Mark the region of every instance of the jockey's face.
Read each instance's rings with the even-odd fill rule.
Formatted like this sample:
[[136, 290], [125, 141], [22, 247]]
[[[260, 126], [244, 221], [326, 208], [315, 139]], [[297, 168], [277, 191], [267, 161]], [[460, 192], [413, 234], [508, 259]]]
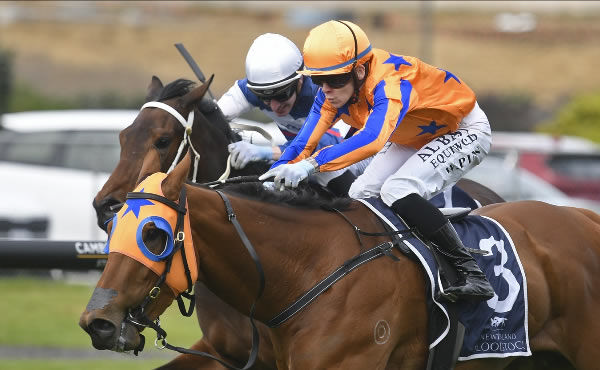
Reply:
[[347, 84], [340, 88], [335, 88], [331, 86], [325, 82], [322, 86], [322, 90], [325, 95], [327, 100], [336, 108], [340, 108], [345, 105], [347, 101], [351, 98], [354, 92], [354, 88], [353, 84], [350, 80]]
[[[342, 86], [338, 84], [329, 84], [326, 79], [319, 81], [319, 85], [321, 85], [322, 90], [325, 95], [327, 100], [336, 108], [340, 108], [346, 104], [354, 94], [354, 83], [355, 83], [353, 78], [349, 78], [347, 82]], [[363, 65], [359, 65], [355, 67], [357, 75], [359, 81], [365, 77], [365, 69]]]
[[263, 100], [271, 109], [277, 116], [282, 117], [288, 115], [292, 109], [297, 100], [298, 93], [301, 89], [303, 81], [302, 76], [298, 81], [298, 83], [295, 92], [291, 94], [287, 100], [281, 101], [273, 99], [266, 101]]

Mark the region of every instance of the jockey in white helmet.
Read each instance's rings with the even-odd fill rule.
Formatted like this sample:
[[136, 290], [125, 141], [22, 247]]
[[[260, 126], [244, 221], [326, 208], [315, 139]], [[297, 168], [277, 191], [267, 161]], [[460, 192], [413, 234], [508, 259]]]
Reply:
[[[219, 107], [227, 119], [231, 120], [252, 109], [258, 108], [275, 122], [288, 142], [274, 147], [257, 145], [244, 141], [234, 143], [229, 146], [232, 166], [237, 169], [245, 167], [249, 162], [278, 160], [281, 154], [299, 132], [309, 113], [319, 87], [312, 83], [311, 78], [297, 73], [304, 65], [301, 52], [292, 41], [279, 34], [267, 33], [256, 38], [248, 51], [245, 64], [246, 78], [236, 81], [233, 85], [218, 101]], [[313, 179], [323, 186], [328, 186], [337, 194], [345, 196], [351, 183], [368, 164], [368, 160], [350, 168], [325, 174], [320, 174]], [[342, 142], [341, 133], [334, 127], [326, 131], [317, 145], [317, 149]]]

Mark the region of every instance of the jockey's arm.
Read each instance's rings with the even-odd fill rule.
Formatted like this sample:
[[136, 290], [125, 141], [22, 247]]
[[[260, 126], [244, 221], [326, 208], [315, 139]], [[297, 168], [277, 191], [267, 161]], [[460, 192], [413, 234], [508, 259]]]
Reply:
[[244, 84], [244, 80], [238, 80], [233, 85], [218, 101], [217, 104], [229, 122], [230, 121], [238, 117], [242, 114], [249, 111], [254, 107], [248, 100], [239, 84]]
[[335, 122], [334, 119], [337, 113], [335, 109], [327, 108], [323, 108], [324, 98], [323, 92], [319, 92], [311, 108], [307, 119], [295, 138], [291, 141], [277, 162], [273, 164], [273, 168], [285, 163], [294, 163], [310, 156], [315, 150], [326, 134], [328, 129], [332, 127]]
[[405, 113], [403, 109], [403, 103], [398, 100], [388, 98], [382, 85], [378, 85], [374, 92], [374, 104], [370, 113], [365, 112], [365, 122], [363, 127], [352, 136], [339, 144], [329, 147], [324, 148], [313, 155], [318, 165], [320, 171], [332, 171], [344, 168], [350, 165], [358, 162], [375, 154], [381, 150], [390, 137], [393, 132], [400, 123]]

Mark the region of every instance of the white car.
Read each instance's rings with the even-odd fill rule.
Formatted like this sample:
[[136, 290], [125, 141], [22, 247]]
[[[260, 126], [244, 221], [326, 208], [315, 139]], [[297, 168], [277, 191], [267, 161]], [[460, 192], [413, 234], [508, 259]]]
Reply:
[[[138, 114], [139, 110], [65, 110], [10, 113], [0, 117], [3, 127], [0, 131], [0, 237], [45, 238], [52, 240], [106, 240], [106, 234], [98, 227], [92, 201], [118, 162], [120, 150], [118, 134], [124, 128], [130, 125]], [[273, 144], [282, 143], [285, 139], [274, 123], [263, 123], [239, 118], [233, 121], [242, 125], [257, 126], [271, 134]], [[241, 132], [243, 139], [266, 145], [268, 141], [255, 131]]]
[[[74, 110], [70, 111], [41, 111], [4, 114], [1, 118], [3, 128], [0, 133], [0, 223], [6, 226], [0, 237], [40, 237], [55, 240], [101, 240], [106, 238], [106, 234], [96, 226], [96, 216], [91, 204], [94, 196], [106, 180], [118, 161], [120, 152], [118, 136], [119, 131], [131, 124], [138, 114], [138, 110]], [[39, 230], [45, 219], [47, 230]]]

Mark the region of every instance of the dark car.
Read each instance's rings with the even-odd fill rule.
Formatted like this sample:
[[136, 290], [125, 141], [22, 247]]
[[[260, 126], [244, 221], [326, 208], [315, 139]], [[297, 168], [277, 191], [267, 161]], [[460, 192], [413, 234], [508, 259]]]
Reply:
[[513, 158], [517, 166], [530, 172], [554, 186], [569, 196], [600, 201], [600, 145], [581, 138], [568, 136], [557, 136], [535, 133], [509, 133], [499, 132], [493, 134], [492, 155]]
[[600, 201], [600, 154], [577, 154], [559, 153], [555, 154], [522, 152], [519, 157], [519, 166], [535, 174], [550, 183], [570, 196], [590, 199]]

